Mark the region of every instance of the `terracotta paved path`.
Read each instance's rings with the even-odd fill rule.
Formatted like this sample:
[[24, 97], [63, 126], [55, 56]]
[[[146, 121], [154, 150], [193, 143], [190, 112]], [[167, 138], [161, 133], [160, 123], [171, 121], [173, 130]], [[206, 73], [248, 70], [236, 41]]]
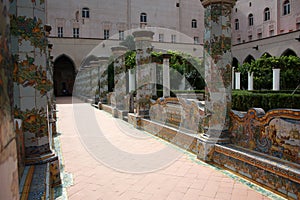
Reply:
[[[102, 164], [101, 159], [93, 154], [90, 149], [85, 148], [81, 134], [78, 134], [78, 127], [75, 126], [73, 109], [73, 105], [67, 103], [71, 100], [64, 98], [61, 99], [57, 98], [58, 118], [58, 132], [61, 133], [60, 139], [64, 165], [64, 170], [72, 174], [75, 183], [67, 189], [68, 198], [72, 200], [79, 199], [85, 199], [89, 200], [98, 199], [110, 200], [127, 199], [139, 199], [143, 200], [152, 199], [156, 200], [165, 199], [171, 200], [182, 199], [189, 199], [193, 200], [198, 199], [233, 199], [244, 200], [268, 199], [267, 197], [253, 190], [244, 184], [225, 175], [220, 171], [199, 162], [196, 162], [193, 155], [172, 147], [173, 150], [181, 155], [174, 161], [164, 168], [148, 173], [134, 173], [134, 165], [130, 173], [123, 172], [110, 168], [108, 163]], [[141, 155], [147, 155], [152, 152], [157, 152], [169, 145], [142, 132], [131, 128], [125, 123], [118, 123], [124, 127], [116, 126], [115, 119], [103, 111], [94, 109], [95, 116], [99, 125], [104, 132], [104, 136], [115, 146], [125, 151], [133, 154], [138, 151]], [[133, 130], [131, 134], [140, 134], [148, 137], [140, 138], [142, 137], [135, 138], [129, 135], [125, 134], [126, 126], [128, 130]], [[105, 151], [98, 146], [100, 154]], [[85, 137], [89, 137], [89, 133], [85, 133]], [[102, 137], [98, 137], [95, 141]], [[96, 151], [95, 147], [92, 151]]]

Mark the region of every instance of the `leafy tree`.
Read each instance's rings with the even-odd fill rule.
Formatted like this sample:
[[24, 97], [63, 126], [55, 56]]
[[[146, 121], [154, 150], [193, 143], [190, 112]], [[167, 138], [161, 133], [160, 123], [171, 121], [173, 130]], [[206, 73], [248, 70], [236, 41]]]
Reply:
[[127, 51], [125, 54], [125, 60], [126, 72], [128, 69], [132, 69], [135, 68], [136, 64], [136, 52], [134, 51]]
[[250, 64], [246, 63], [238, 67], [238, 71], [240, 71], [243, 77], [246, 77], [244, 81], [242, 78], [242, 85], [244, 85], [247, 80], [247, 76], [248, 71], [254, 73], [254, 89], [260, 90], [263, 89], [272, 89], [273, 73], [273, 68], [277, 68], [281, 69], [281, 74], [280, 81], [281, 89], [284, 90], [295, 89], [300, 83], [300, 58], [295, 56], [270, 57], [263, 55], [262, 57], [256, 60], [253, 60]]

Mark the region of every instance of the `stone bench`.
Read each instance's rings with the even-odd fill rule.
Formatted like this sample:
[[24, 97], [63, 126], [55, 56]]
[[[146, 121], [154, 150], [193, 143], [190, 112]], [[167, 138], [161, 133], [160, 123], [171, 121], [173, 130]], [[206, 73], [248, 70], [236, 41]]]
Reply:
[[220, 166], [243, 176], [269, 188], [272, 190], [277, 192], [286, 197], [294, 199], [300, 199], [300, 165], [295, 163], [284, 160], [258, 152], [247, 149], [230, 144], [226, 145], [222, 145], [216, 144], [214, 149], [213, 158], [213, 162]]
[[262, 108], [251, 108], [246, 112], [230, 111], [231, 125], [229, 130], [231, 135], [231, 145], [216, 145], [212, 160], [219, 165], [242, 175], [254, 181], [271, 189], [290, 199], [300, 199], [300, 113], [300, 109], [278, 109], [270, 110], [266, 113]]

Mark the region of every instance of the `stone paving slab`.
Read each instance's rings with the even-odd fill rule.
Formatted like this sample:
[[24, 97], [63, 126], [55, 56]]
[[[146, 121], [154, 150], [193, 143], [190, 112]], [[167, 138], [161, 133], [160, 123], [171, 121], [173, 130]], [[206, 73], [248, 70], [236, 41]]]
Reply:
[[[58, 120], [58, 131], [61, 135], [59, 137], [63, 159], [64, 168], [64, 172], [72, 174], [73, 180], [73, 184], [67, 188], [67, 193], [68, 199], [102, 199], [106, 200], [125, 199], [140, 199], [142, 200], [153, 199], [157, 200], [164, 199], [174, 200], [179, 199], [225, 199], [247, 199], [251, 200], [255, 199], [284, 199], [277, 195], [231, 173], [225, 170], [222, 170], [197, 160], [196, 155], [190, 153], [185, 151], [151, 135], [133, 128], [128, 124], [112, 117], [103, 111], [93, 108], [87, 104], [81, 105], [85, 110], [92, 109], [93, 114], [87, 120], [84, 112], [80, 113], [73, 113], [80, 111], [73, 108], [75, 105], [64, 103], [71, 100], [64, 98], [63, 99], [57, 98]], [[163, 152], [163, 157], [170, 153], [170, 157], [177, 155], [169, 163], [165, 163], [157, 169], [148, 167], [151, 166], [157, 167], [159, 163], [152, 163], [151, 153], [156, 156], [158, 160], [162, 161], [158, 152]], [[85, 133], [80, 132], [83, 128], [76, 125], [79, 115], [83, 118], [80, 121], [87, 125]], [[101, 135], [91, 129], [90, 121], [96, 122], [100, 128]], [[113, 153], [104, 148], [107, 144], [101, 140], [107, 140], [116, 149], [110, 149]], [[142, 158], [139, 157], [149, 157], [150, 161], [146, 159], [142, 160], [142, 164], [137, 162]], [[122, 169], [122, 164], [127, 165], [131, 160], [133, 164]], [[118, 150], [128, 154], [117, 154]], [[146, 171], [139, 171], [144, 168]]]

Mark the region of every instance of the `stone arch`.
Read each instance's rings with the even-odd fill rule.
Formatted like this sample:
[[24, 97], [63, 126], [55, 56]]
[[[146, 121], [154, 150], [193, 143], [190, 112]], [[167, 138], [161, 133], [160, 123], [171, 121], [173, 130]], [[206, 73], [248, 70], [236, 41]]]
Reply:
[[289, 48], [285, 50], [281, 55], [282, 56], [297, 56], [297, 54], [295, 53], [296, 52], [291, 49]]
[[[247, 89], [248, 87], [248, 73], [242, 73], [241, 76], [241, 89]], [[249, 54], [245, 59], [243, 62], [244, 63], [249, 63], [249, 64], [253, 61], [251, 60], [255, 60], [253, 56]]]
[[55, 59], [54, 64], [53, 76], [54, 88], [54, 92], [55, 96], [59, 96], [72, 95], [73, 87], [75, 79], [76, 74], [75, 69], [75, 65], [72, 59], [68, 56], [64, 54], [62, 54]]
[[239, 62], [237, 58], [235, 57], [233, 57], [232, 63], [232, 67], [233, 67], [237, 68], [239, 64]]
[[261, 57], [265, 56], [266, 57], [268, 58], [273, 56], [269, 53], [267, 52], [264, 52]]
[[253, 56], [252, 55], [248, 55], [245, 59], [243, 63], [249, 63], [250, 64], [252, 60], [255, 60]]

